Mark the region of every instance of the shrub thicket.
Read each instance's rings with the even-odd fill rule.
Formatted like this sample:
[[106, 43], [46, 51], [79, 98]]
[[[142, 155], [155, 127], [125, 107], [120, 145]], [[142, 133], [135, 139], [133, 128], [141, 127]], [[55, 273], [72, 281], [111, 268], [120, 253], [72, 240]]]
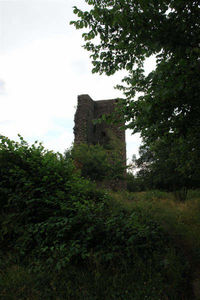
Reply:
[[168, 227], [163, 226], [161, 219], [151, 212], [150, 206], [135, 206], [131, 209], [127, 209], [121, 204], [114, 204], [112, 199], [105, 191], [97, 189], [94, 184], [82, 178], [75, 168], [71, 157], [45, 150], [41, 144], [34, 143], [31, 147], [20, 136], [20, 143], [12, 141], [5, 137], [1, 137], [0, 152], [0, 216], [1, 256], [0, 297], [4, 299], [89, 299], [167, 299], [181, 299], [190, 299], [187, 293], [191, 293], [191, 263], [180, 246], [171, 235]]
[[[87, 256], [87, 237], [87, 232], [92, 225], [93, 220], [96, 216], [101, 215], [105, 205], [104, 196], [104, 192], [95, 190], [93, 185], [89, 181], [83, 180], [75, 170], [73, 162], [70, 158], [66, 159], [61, 154], [48, 151], [40, 144], [35, 143], [31, 147], [20, 137], [21, 143], [14, 142], [5, 137], [1, 137], [0, 154], [0, 209], [1, 217], [0, 221], [1, 235], [1, 250], [7, 251], [9, 248], [16, 252], [20, 257], [25, 258], [29, 254], [34, 255], [34, 257], [47, 259], [48, 263], [55, 263], [59, 269], [62, 265], [70, 261], [72, 257]], [[80, 246], [79, 236], [85, 242]], [[95, 228], [91, 229], [91, 235]]]

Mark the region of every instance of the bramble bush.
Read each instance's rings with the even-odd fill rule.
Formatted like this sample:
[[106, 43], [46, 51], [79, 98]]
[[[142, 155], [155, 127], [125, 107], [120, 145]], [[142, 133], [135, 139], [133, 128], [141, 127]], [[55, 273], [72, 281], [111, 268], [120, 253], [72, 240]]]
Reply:
[[45, 260], [49, 266], [53, 265], [60, 269], [70, 263], [78, 263], [85, 260], [97, 259], [103, 263], [117, 262], [120, 257], [131, 259], [133, 244], [136, 252], [143, 248], [146, 255], [159, 242], [159, 235], [155, 234], [159, 230], [155, 224], [142, 224], [136, 215], [128, 215], [122, 210], [116, 214], [111, 212], [108, 204], [109, 198], [106, 193], [95, 188], [93, 184], [82, 178], [75, 169], [72, 159], [63, 157], [61, 154], [46, 150], [41, 144], [34, 143], [31, 147], [20, 136], [20, 144], [2, 136], [0, 148], [0, 177], [1, 231], [1, 249], [6, 252], [10, 248], [25, 262], [28, 256]]
[[[105, 204], [104, 197], [104, 192], [96, 190], [90, 182], [80, 177], [79, 173], [76, 172], [72, 159], [66, 159], [61, 154], [46, 150], [42, 145], [35, 143], [30, 147], [20, 135], [20, 143], [12, 141], [5, 137], [1, 137], [0, 152], [0, 211], [1, 249], [5, 251], [9, 249], [16, 252], [19, 256], [25, 258], [28, 253], [35, 253], [37, 257], [47, 258], [47, 252], [49, 256], [49, 262], [53, 260], [54, 255], [49, 255], [56, 252], [59, 257], [63, 251], [66, 262], [74, 255], [76, 256], [80, 253], [79, 246], [78, 235], [85, 235], [87, 231], [87, 226], [92, 223], [95, 215], [101, 213]], [[80, 232], [81, 225], [86, 232]], [[68, 250], [66, 256], [66, 246]]]
[[[110, 195], [105, 191], [97, 188], [94, 184], [80, 176], [75, 167], [72, 157], [46, 150], [41, 144], [37, 142], [29, 146], [20, 135], [20, 143], [1, 136], [0, 151], [0, 238], [1, 269], [5, 272], [0, 280], [0, 289], [5, 292], [0, 297], [8, 296], [12, 289], [6, 277], [12, 278], [16, 289], [12, 294], [21, 299], [28, 299], [28, 294], [23, 298], [21, 294], [24, 283], [20, 274], [37, 271], [34, 278], [28, 276], [28, 282], [32, 282], [39, 294], [38, 299], [55, 297], [59, 295], [60, 299], [83, 299], [83, 289], [85, 294], [84, 299], [158, 299], [166, 296], [170, 299], [176, 299], [190, 291], [190, 281], [187, 276], [191, 266], [185, 258], [181, 247], [176, 244], [158, 218], [153, 217], [150, 209], [140, 206], [136, 206], [130, 210], [116, 203], [115, 208]], [[19, 273], [19, 280], [12, 275], [13, 268]], [[56, 286], [60, 288], [55, 293]], [[19, 268], [11, 265], [18, 264]]]

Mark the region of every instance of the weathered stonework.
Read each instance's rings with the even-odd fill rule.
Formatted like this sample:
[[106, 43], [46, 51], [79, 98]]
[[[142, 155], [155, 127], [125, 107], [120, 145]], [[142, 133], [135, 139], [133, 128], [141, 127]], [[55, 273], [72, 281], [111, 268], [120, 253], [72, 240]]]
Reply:
[[74, 139], [75, 144], [83, 143], [92, 144], [99, 144], [105, 147], [109, 142], [111, 135], [115, 139], [120, 147], [120, 154], [125, 165], [126, 163], [126, 150], [125, 135], [125, 131], [120, 128], [123, 124], [115, 125], [109, 125], [103, 121], [99, 124], [94, 124], [92, 120], [99, 119], [102, 115], [106, 115], [111, 113], [114, 111], [117, 99], [107, 100], [93, 101], [89, 95], [79, 95], [78, 98], [78, 104], [77, 109], [75, 114]]

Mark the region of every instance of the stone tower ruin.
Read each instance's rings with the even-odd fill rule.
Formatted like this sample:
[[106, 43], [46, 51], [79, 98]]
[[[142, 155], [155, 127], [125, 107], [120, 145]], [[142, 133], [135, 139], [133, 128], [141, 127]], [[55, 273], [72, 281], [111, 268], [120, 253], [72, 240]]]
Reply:
[[[77, 108], [74, 119], [75, 123], [74, 130], [74, 143], [77, 144], [83, 143], [90, 144], [99, 144], [104, 147], [109, 144], [111, 138], [115, 140], [115, 144], [120, 145], [120, 156], [125, 166], [126, 164], [126, 151], [125, 134], [125, 130], [120, 128], [124, 124], [114, 125], [110, 125], [105, 122], [94, 124], [93, 120], [100, 119], [102, 115], [107, 115], [113, 112], [117, 101], [116, 99], [108, 100], [103, 100], [93, 101], [89, 95], [79, 95], [78, 98], [78, 103]], [[126, 182], [120, 183], [118, 181], [119, 188], [124, 188]]]

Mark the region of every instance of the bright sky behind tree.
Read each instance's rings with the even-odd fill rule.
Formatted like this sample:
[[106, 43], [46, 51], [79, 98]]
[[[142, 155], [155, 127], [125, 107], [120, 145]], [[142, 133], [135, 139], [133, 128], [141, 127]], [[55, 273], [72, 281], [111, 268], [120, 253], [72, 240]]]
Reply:
[[[69, 21], [76, 19], [72, 7], [76, 4], [79, 8], [87, 9], [86, 3], [82, 0], [0, 0], [0, 117], [0, 133], [13, 139], [17, 139], [17, 133], [21, 134], [30, 144], [36, 140], [42, 141], [46, 148], [61, 152], [70, 147], [73, 141], [74, 115], [77, 103], [77, 96], [81, 94], [88, 94], [95, 100], [112, 99], [123, 95], [113, 87], [119, 83], [124, 74], [123, 72], [110, 77], [95, 75], [91, 73], [92, 65], [87, 52], [82, 48], [83, 42], [80, 31], [76, 31], [74, 27], [69, 25]], [[133, 136], [127, 131], [127, 155], [130, 159], [133, 154], [137, 154], [140, 141], [138, 134]], [[146, 66], [148, 73], [154, 65], [151, 59]]]

